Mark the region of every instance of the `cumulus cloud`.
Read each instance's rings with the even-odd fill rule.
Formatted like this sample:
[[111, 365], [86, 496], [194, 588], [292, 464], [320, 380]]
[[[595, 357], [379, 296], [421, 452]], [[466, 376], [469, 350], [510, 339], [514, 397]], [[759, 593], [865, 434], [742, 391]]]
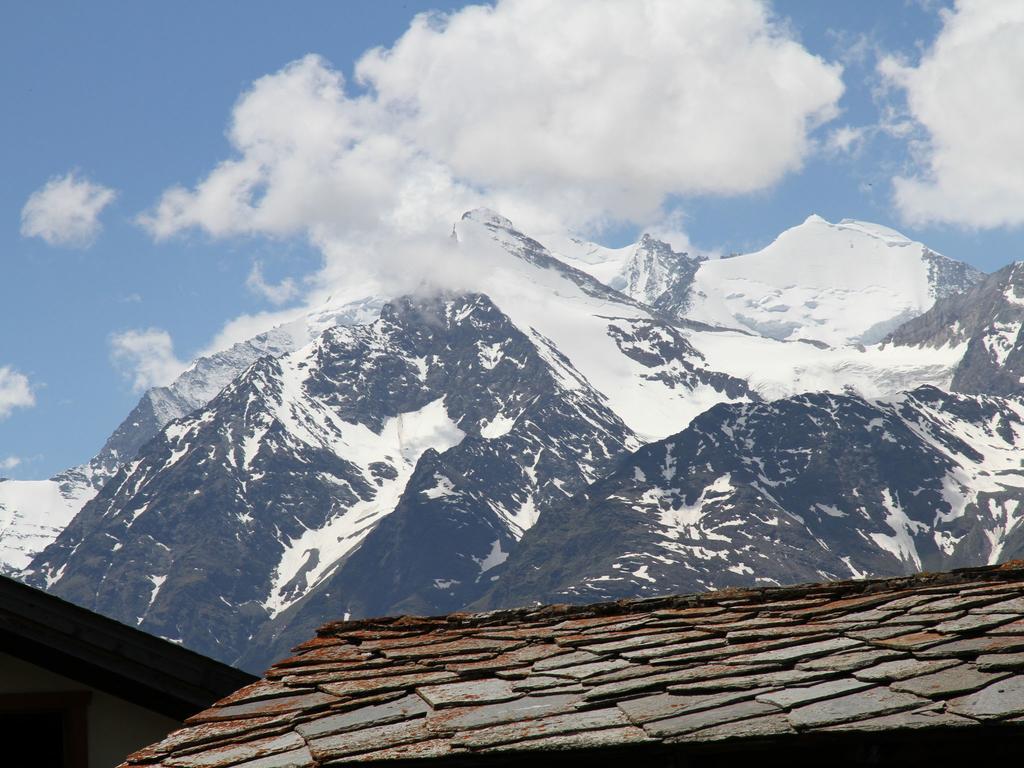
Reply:
[[808, 53], [758, 0], [563, 0], [500, 0], [495, 6], [470, 6], [447, 15], [419, 15], [394, 45], [367, 52], [356, 65], [353, 85], [319, 56], [308, 56], [256, 81], [234, 106], [228, 135], [235, 152], [192, 188], [173, 187], [139, 220], [159, 239], [193, 228], [215, 235], [304, 233], [327, 251], [386, 230], [404, 238], [435, 230], [469, 208], [484, 204], [537, 231], [597, 229], [610, 221], [655, 221], [667, 196], [743, 194], [768, 187], [799, 167], [812, 148], [811, 132], [834, 115], [843, 89], [840, 67]]
[[114, 190], [76, 176], [73, 171], [64, 176], [52, 179], [29, 197], [21, 212], [21, 234], [25, 237], [39, 237], [51, 245], [86, 247], [92, 243], [101, 230], [100, 213], [117, 197]]
[[140, 392], [155, 386], [163, 386], [169, 384], [187, 367], [186, 363], [178, 359], [174, 353], [172, 338], [166, 330], [156, 328], [130, 330], [111, 336], [110, 341], [111, 358], [117, 368], [131, 381], [133, 390]]
[[1024, 93], [1020, 73], [1024, 71], [1024, 4], [1014, 0], [960, 0], [952, 10], [942, 11], [943, 23], [941, 33], [915, 66], [892, 56], [880, 61], [880, 71], [891, 86], [905, 93], [907, 113], [918, 129], [918, 138], [911, 137], [911, 148], [920, 164], [917, 172], [893, 179], [895, 200], [904, 219], [911, 224], [943, 222], [970, 227], [1014, 226], [1024, 223], [1024, 143], [1021, 139], [1021, 127], [1024, 123]]
[[6, 418], [16, 408], [31, 407], [35, 405], [35, 397], [28, 378], [9, 366], [0, 366], [0, 419]]
[[300, 292], [298, 286], [292, 278], [287, 278], [276, 284], [267, 282], [264, 277], [261, 262], [255, 261], [246, 281], [246, 285], [249, 290], [275, 305], [287, 303], [297, 297]]

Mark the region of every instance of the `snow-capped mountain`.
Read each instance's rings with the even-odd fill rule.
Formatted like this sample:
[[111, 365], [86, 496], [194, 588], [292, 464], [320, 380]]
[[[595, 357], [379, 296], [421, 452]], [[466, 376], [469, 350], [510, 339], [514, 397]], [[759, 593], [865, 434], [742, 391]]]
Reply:
[[679, 435], [642, 447], [608, 476], [539, 521], [508, 560], [494, 589], [480, 604], [496, 608], [531, 602], [587, 601], [738, 586], [784, 584], [885, 574], [892, 575], [996, 562], [1024, 555], [1024, 471], [1019, 460], [1024, 443], [1024, 400], [953, 394], [925, 387], [877, 402], [843, 395], [808, 394], [767, 403], [722, 404], [708, 410]]
[[184, 416], [207, 403], [244, 370], [263, 356], [277, 357], [302, 346], [330, 327], [368, 321], [378, 312], [382, 303], [379, 299], [366, 298], [334, 306], [321, 308], [218, 352], [197, 358], [171, 385], [148, 389], [133, 409], [109, 437], [96, 455], [86, 463], [66, 470], [47, 480], [30, 481], [0, 480], [0, 574], [11, 575], [28, 566], [32, 558], [48, 545], [121, 467], [138, 453], [139, 449], [171, 421]]
[[743, 329], [776, 339], [821, 341], [832, 346], [876, 343], [901, 324], [928, 310], [937, 299], [965, 290], [983, 277], [968, 265], [944, 257], [886, 227], [848, 219], [835, 224], [813, 215], [802, 224], [787, 230], [762, 251], [703, 263], [695, 276], [686, 317], [709, 324]]
[[[758, 254], [717, 261], [693, 258], [649, 237], [618, 252], [564, 239], [533, 240], [493, 211], [475, 210], [456, 223], [448, 247], [470, 268], [466, 286], [332, 304], [197, 366], [181, 387], [193, 400], [151, 399], [143, 412], [112, 451], [115, 475], [66, 527], [53, 525], [37, 541], [60, 534], [21, 575], [69, 599], [222, 659], [257, 669], [327, 618], [388, 613], [434, 613], [481, 605], [608, 596], [877, 573], [998, 559], [1021, 548], [1016, 504], [1023, 406], [1016, 399], [947, 393], [974, 342], [968, 318], [945, 337], [929, 324], [882, 344], [850, 344], [908, 313], [938, 318], [960, 299], [945, 294], [976, 279], [974, 271], [875, 225], [810, 219]], [[817, 306], [771, 310], [791, 324], [785, 335], [746, 320], [755, 291], [771, 289], [786, 300], [817, 295]], [[700, 318], [714, 294], [738, 313]], [[717, 264], [752, 264], [747, 284]]]
[[960, 348], [964, 350], [957, 363], [950, 381], [950, 388], [959, 392], [1013, 395], [1021, 393], [1024, 380], [1024, 339], [1020, 336], [1024, 321], [1024, 263], [1017, 262], [995, 272], [963, 294], [951, 296], [939, 301], [931, 310], [903, 326], [887, 339], [895, 348], [938, 349]]
[[834, 224], [814, 214], [802, 223], [787, 230], [761, 251], [718, 259], [698, 259], [673, 252], [670, 247], [645, 235], [637, 245], [613, 250], [567, 238], [551, 238], [559, 257], [642, 302], [678, 318], [717, 327], [735, 329], [778, 340], [806, 340], [834, 346], [876, 343], [900, 325], [929, 309], [936, 300], [962, 292], [981, 280], [984, 275], [966, 264], [949, 259], [885, 226], [847, 219]]
[[607, 248], [575, 238], [553, 235], [540, 238], [557, 258], [632, 298], [670, 317], [684, 318], [690, 301], [690, 290], [694, 276], [704, 258], [674, 251], [669, 244], [644, 234], [637, 244], [617, 249]]
[[325, 600], [352, 613], [451, 610], [479, 596], [490, 583], [479, 577], [506, 557], [537, 517], [608, 471], [615, 460], [648, 439], [684, 425], [709, 404], [752, 397], [743, 381], [710, 369], [680, 331], [638, 304], [564, 264], [491, 212], [473, 212], [458, 223], [452, 247], [470, 248], [492, 279], [491, 297], [464, 293], [445, 300], [403, 299], [386, 305], [375, 323], [327, 330], [315, 343], [283, 356], [262, 358], [205, 407], [169, 425], [140, 451], [36, 560], [26, 576], [70, 599], [220, 657], [236, 660], [262, 625], [280, 616], [261, 636], [276, 650], [323, 618]]

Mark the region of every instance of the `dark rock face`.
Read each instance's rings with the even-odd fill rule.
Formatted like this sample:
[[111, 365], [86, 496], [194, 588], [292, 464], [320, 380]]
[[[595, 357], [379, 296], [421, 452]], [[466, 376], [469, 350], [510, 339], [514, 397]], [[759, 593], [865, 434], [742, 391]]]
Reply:
[[677, 436], [641, 448], [611, 474], [540, 520], [509, 559], [495, 588], [477, 605], [501, 607], [532, 602], [573, 602], [765, 584], [783, 584], [866, 575], [894, 575], [1007, 560], [1024, 553], [1019, 507], [1024, 498], [1024, 474], [1019, 459], [1024, 433], [1024, 404], [1016, 400], [951, 394], [926, 386], [892, 400], [873, 402], [850, 396], [810, 394], [764, 404], [723, 404], [713, 407]]
[[889, 336], [886, 342], [901, 345], [924, 345], [937, 347], [949, 344], [966, 344], [964, 355], [954, 373], [950, 388], [958, 392], [1000, 395], [1013, 395], [1024, 391], [1021, 379], [1024, 374], [1024, 341], [1021, 337], [1021, 328], [1024, 323], [1024, 268], [1017, 262], [995, 272], [964, 293], [949, 296], [941, 300], [928, 312], [906, 323]]
[[986, 275], [964, 262], [948, 258], [926, 248], [923, 255], [928, 268], [928, 280], [934, 297], [939, 300], [964, 293], [983, 281]]
[[628, 267], [627, 284], [624, 290], [630, 296], [650, 306], [666, 317], [683, 318], [690, 304], [690, 290], [701, 260], [691, 257], [687, 253], [674, 251], [669, 244], [644, 234]]
[[651, 320], [616, 318], [609, 321], [608, 334], [614, 339], [623, 354], [648, 368], [643, 378], [652, 381], [659, 381], [672, 388], [683, 388], [691, 390], [705, 386], [724, 394], [731, 400], [745, 399], [754, 400], [761, 399], [743, 380], [709, 369], [702, 354], [694, 348], [682, 333], [675, 327]]
[[545, 341], [526, 337], [483, 295], [395, 301], [371, 325], [331, 329], [314, 345], [278, 359], [263, 358], [201, 410], [168, 426], [116, 475], [27, 572], [31, 580], [66, 598], [221, 659], [272, 657], [327, 617], [410, 611], [439, 613], [476, 599], [491, 583], [491, 574], [539, 516], [608, 471], [617, 458], [638, 444], [630, 432], [580, 376], [572, 389], [562, 383], [572, 364], [562, 358], [560, 372], [535, 347]]

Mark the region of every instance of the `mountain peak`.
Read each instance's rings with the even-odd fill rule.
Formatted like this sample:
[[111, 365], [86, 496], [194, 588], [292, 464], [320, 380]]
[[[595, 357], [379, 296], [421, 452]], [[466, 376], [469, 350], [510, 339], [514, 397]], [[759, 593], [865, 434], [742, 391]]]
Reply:
[[461, 216], [462, 220], [468, 220], [505, 229], [514, 229], [514, 225], [509, 219], [486, 207], [479, 207], [466, 212]]

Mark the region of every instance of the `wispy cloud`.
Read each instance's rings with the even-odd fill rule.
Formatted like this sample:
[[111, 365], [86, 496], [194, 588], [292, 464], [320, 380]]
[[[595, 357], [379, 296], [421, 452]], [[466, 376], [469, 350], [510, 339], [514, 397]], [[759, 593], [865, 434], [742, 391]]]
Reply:
[[38, 237], [51, 245], [86, 247], [93, 242], [101, 230], [100, 213], [117, 197], [114, 190], [76, 176], [73, 171], [64, 176], [52, 179], [29, 197], [21, 212], [21, 234], [25, 237]]
[[11, 455], [4, 458], [0, 459], [0, 471], [9, 471], [16, 468], [22, 463], [22, 459], [17, 456]]
[[157, 328], [147, 328], [130, 330], [112, 335], [110, 339], [111, 359], [125, 377], [131, 380], [133, 390], [142, 391], [157, 386], [169, 385], [188, 365], [176, 357], [173, 347], [173, 341], [168, 331]]
[[256, 260], [247, 278], [246, 283], [247, 288], [254, 293], [261, 296], [274, 305], [280, 305], [288, 302], [296, 298], [300, 292], [298, 287], [292, 278], [286, 278], [280, 282], [275, 284], [267, 282], [264, 277], [261, 263]]

